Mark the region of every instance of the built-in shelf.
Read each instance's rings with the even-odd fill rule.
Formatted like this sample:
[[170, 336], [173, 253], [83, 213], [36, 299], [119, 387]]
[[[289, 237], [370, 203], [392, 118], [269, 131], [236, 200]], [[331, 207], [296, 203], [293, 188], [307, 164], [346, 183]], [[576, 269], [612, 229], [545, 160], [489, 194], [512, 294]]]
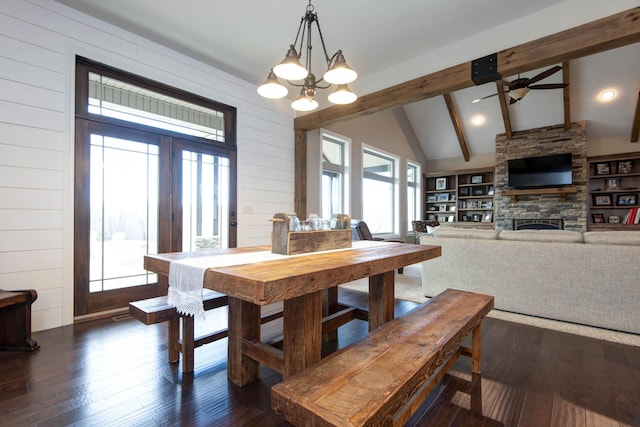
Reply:
[[536, 189], [514, 190], [509, 190], [501, 192], [501, 195], [507, 196], [511, 197], [512, 202], [516, 204], [518, 196], [539, 195], [558, 195], [561, 202], [566, 202], [566, 194], [575, 194], [579, 190], [575, 187], [560, 187], [558, 188], [546, 188]]

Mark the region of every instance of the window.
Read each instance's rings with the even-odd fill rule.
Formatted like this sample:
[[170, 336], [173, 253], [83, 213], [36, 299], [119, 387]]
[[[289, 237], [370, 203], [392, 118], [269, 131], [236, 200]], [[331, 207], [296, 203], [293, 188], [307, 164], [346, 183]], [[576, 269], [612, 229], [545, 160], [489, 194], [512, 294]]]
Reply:
[[412, 233], [412, 221], [421, 219], [421, 184], [420, 186], [421, 169], [420, 165], [408, 161], [407, 168], [407, 231]]
[[75, 316], [125, 307], [128, 301], [150, 297], [166, 292], [166, 279], [144, 270], [143, 255], [161, 252], [188, 251], [235, 246], [236, 236], [235, 225], [236, 175], [235, 108], [78, 57], [76, 66], [75, 227], [74, 282]]
[[349, 145], [347, 141], [322, 131], [322, 193], [321, 197], [322, 203], [322, 218], [329, 219], [333, 213], [349, 213], [348, 194], [348, 184], [349, 180], [348, 167], [348, 161]]
[[363, 148], [363, 170], [362, 193], [363, 201], [362, 206], [364, 219], [373, 234], [399, 234], [398, 215], [398, 179], [397, 172], [398, 158], [369, 148]]

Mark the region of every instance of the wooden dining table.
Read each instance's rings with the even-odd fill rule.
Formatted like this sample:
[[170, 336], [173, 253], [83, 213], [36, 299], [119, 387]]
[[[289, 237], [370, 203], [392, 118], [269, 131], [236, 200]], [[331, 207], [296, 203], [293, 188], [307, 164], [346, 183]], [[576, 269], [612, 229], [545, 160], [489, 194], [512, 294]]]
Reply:
[[[335, 313], [323, 318], [323, 294], [324, 304], [336, 302], [338, 285], [369, 277], [368, 323], [370, 331], [394, 318], [394, 295], [395, 271], [399, 268], [441, 256], [441, 248], [437, 246], [382, 242], [354, 241], [351, 248], [332, 251], [325, 251], [293, 256], [282, 255], [276, 259], [209, 268], [204, 272], [203, 287], [229, 295], [228, 342], [228, 379], [236, 385], [243, 386], [259, 378], [259, 368], [261, 363], [281, 373], [286, 378], [317, 363], [321, 357], [322, 336], [355, 316], [357, 309], [342, 306], [343, 314]], [[269, 246], [148, 255], [143, 258], [145, 269], [168, 277], [171, 262], [196, 257], [243, 253], [250, 255], [272, 250]], [[261, 306], [283, 301], [283, 332], [281, 349], [260, 340]]]

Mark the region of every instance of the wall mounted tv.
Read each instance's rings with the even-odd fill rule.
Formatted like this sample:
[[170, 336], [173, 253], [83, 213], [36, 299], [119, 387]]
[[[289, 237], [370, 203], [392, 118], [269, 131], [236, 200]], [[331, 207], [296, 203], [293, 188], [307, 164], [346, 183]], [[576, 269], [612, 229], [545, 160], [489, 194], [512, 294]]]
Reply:
[[525, 189], [551, 187], [560, 187], [572, 184], [572, 157], [571, 153], [563, 153], [552, 155], [508, 160], [508, 185], [515, 189]]

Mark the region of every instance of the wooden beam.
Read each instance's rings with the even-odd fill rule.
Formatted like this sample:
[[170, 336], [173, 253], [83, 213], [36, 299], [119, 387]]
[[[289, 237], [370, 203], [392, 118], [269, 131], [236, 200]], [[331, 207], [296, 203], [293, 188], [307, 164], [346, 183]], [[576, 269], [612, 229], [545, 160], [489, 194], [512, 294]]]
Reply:
[[464, 158], [467, 163], [470, 159], [470, 156], [468, 147], [456, 108], [450, 93], [445, 93], [443, 95], [455, 132], [457, 136], [460, 147]]
[[503, 121], [505, 130], [505, 134], [508, 140], [512, 138], [512, 130], [511, 126], [508, 106], [505, 94], [504, 85], [496, 82], [496, 87], [500, 104]]
[[631, 134], [631, 138], [630, 142], [636, 143], [639, 141], [640, 131], [640, 85], [638, 89], [638, 94], [636, 104]]
[[570, 85], [569, 87], [570, 79], [570, 65], [568, 61], [562, 62], [562, 71], [563, 83], [568, 85], [563, 88], [563, 94], [564, 116], [564, 130], [568, 132], [571, 128], [570, 100]]
[[307, 135], [307, 131], [297, 130], [295, 131], [294, 154], [295, 169], [294, 172], [294, 208], [298, 218], [307, 218]]
[[[640, 6], [626, 11], [498, 52], [498, 71], [504, 76], [509, 76], [627, 45], [640, 41]], [[470, 61], [363, 96], [351, 104], [334, 106], [296, 118], [294, 122], [294, 130], [312, 130], [340, 120], [352, 119], [367, 114], [399, 106], [473, 86], [471, 78], [471, 61], [473, 57]]]

